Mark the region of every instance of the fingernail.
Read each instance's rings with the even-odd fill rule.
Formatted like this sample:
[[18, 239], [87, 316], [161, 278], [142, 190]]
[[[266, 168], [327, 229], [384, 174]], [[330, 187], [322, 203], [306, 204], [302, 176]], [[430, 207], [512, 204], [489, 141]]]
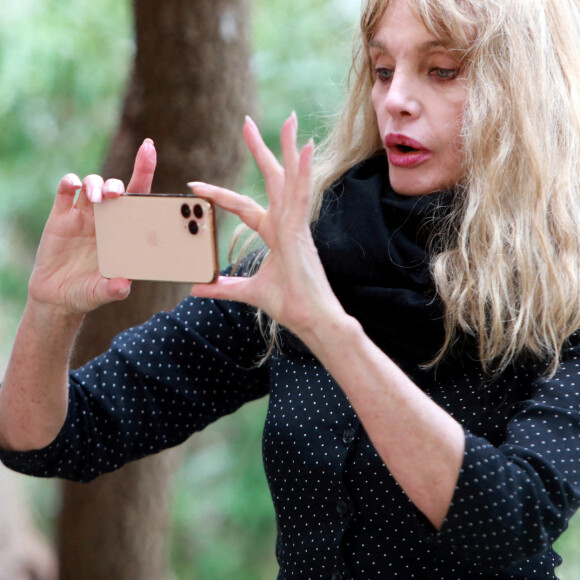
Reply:
[[125, 191], [121, 183], [117, 181], [112, 181], [114, 182], [108, 183], [106, 185], [106, 189], [104, 190], [108, 193], [112, 193], [121, 194]]
[[189, 182], [188, 181], [187, 186], [191, 188], [198, 187], [202, 187], [207, 185], [206, 183], [202, 182]]
[[128, 296], [130, 293], [131, 289], [131, 285], [129, 284], [128, 286], [121, 288], [117, 291], [117, 295], [122, 297], [124, 296]]
[[89, 200], [93, 203], [100, 203], [102, 200], [102, 195], [100, 190], [91, 188], [87, 190], [86, 194]]
[[298, 121], [297, 116], [295, 111], [292, 111], [290, 118], [291, 124], [292, 124], [292, 128], [295, 138], [297, 137], [298, 133]]
[[257, 126], [254, 120], [248, 115], [245, 116], [245, 121], [253, 126]]
[[81, 187], [82, 187], [82, 183], [78, 176], [74, 174], [67, 174], [66, 178], [71, 186], [72, 187], [77, 189]]
[[146, 138], [143, 143], [146, 144], [154, 145], [154, 141], [150, 138]]

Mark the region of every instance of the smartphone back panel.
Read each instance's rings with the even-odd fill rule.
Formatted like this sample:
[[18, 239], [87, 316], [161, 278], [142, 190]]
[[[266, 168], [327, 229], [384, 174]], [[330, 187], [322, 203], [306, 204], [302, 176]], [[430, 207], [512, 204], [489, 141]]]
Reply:
[[116, 198], [106, 199], [94, 205], [98, 263], [101, 274], [107, 278], [122, 277], [134, 280], [156, 280], [193, 283], [209, 283], [217, 278], [219, 267], [214, 208], [210, 201], [196, 196], [168, 194], [127, 194]]

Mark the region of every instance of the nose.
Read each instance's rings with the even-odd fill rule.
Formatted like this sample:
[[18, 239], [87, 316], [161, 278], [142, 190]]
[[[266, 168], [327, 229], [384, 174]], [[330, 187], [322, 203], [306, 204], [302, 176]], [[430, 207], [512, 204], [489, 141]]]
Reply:
[[390, 84], [385, 96], [385, 106], [389, 114], [393, 117], [407, 116], [411, 117], [415, 117], [419, 116], [421, 109], [419, 93], [420, 89], [416, 85], [411, 77], [403, 71], [399, 71], [395, 70]]

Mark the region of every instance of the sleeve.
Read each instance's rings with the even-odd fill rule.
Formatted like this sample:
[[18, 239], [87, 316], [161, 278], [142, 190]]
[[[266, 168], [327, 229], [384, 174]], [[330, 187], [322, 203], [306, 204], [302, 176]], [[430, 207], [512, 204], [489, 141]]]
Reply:
[[521, 402], [507, 424], [506, 437], [503, 444], [496, 446], [466, 430], [466, 444], [463, 464], [453, 499], [445, 522], [440, 531], [429, 534], [427, 539], [434, 547], [454, 554], [465, 562], [484, 564], [490, 570], [499, 570], [548, 550], [566, 528], [570, 519], [580, 505], [580, 344], [576, 336], [576, 343], [565, 350], [557, 373], [550, 380], [536, 379], [530, 398]]
[[248, 306], [231, 302], [206, 300], [189, 297], [169, 313], [160, 313], [142, 325], [126, 331], [115, 338], [109, 350], [83, 367], [70, 373], [69, 404], [66, 422], [56, 439], [45, 449], [26, 452], [0, 451], [0, 460], [12, 469], [31, 475], [89, 481], [101, 474], [118, 468], [125, 463], [179, 444], [195, 432], [221, 417], [234, 411], [245, 403], [265, 395], [268, 391], [267, 370], [256, 363], [266, 346], [256, 326], [255, 312]]

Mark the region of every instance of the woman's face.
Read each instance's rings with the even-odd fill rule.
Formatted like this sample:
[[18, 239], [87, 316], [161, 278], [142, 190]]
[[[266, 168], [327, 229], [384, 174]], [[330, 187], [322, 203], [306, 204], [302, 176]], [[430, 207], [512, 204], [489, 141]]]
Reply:
[[462, 164], [460, 135], [463, 111], [467, 95], [466, 83], [462, 77], [457, 54], [427, 30], [410, 9], [406, 0], [396, 0], [383, 18], [371, 43], [370, 51], [375, 77], [372, 93], [372, 102], [376, 115], [381, 138], [387, 151], [390, 180], [395, 191], [403, 195], [420, 195], [453, 188], [459, 182]]

